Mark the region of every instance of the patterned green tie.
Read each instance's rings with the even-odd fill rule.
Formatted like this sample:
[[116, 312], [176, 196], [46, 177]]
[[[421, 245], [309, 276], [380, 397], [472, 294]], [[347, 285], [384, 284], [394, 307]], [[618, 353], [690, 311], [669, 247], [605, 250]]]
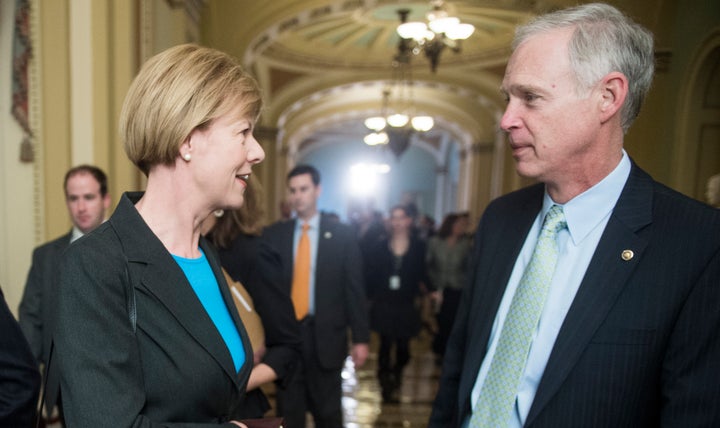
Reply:
[[546, 216], [533, 254], [514, 295], [500, 335], [497, 347], [470, 421], [470, 428], [491, 427], [506, 427], [512, 413], [521, 378], [524, 371], [533, 335], [537, 327], [548, 292], [549, 287], [556, 265], [558, 252], [556, 241], [556, 234], [567, 226], [561, 206], [553, 205]]

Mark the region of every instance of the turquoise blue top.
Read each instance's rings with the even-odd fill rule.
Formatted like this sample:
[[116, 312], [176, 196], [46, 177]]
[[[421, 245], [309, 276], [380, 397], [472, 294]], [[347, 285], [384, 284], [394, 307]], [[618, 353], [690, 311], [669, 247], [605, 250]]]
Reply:
[[237, 329], [221, 295], [218, 283], [203, 251], [200, 249], [201, 257], [194, 259], [190, 259], [172, 255], [175, 260], [181, 268], [202, 304], [221, 335], [232, 356], [236, 371], [239, 371], [245, 362], [245, 353], [240, 334]]

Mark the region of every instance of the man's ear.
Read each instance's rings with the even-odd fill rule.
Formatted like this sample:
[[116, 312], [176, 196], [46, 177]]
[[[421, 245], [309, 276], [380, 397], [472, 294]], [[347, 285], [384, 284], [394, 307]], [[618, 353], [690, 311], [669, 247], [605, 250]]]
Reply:
[[599, 85], [601, 98], [600, 103], [601, 122], [606, 122], [616, 114], [623, 106], [629, 90], [627, 77], [623, 74], [619, 72], [612, 72], [603, 77]]

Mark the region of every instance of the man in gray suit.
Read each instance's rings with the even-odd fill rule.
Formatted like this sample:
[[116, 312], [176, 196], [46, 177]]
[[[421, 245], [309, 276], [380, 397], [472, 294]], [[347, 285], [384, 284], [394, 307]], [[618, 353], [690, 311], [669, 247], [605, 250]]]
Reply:
[[[33, 354], [41, 365], [47, 365], [50, 349], [59, 262], [63, 252], [72, 242], [93, 230], [105, 220], [111, 201], [108, 191], [106, 174], [99, 168], [91, 165], [79, 165], [68, 170], [64, 179], [64, 188], [66, 203], [73, 227], [69, 233], [36, 248], [33, 253], [32, 262], [19, 308], [19, 324], [29, 343]], [[57, 385], [49, 385], [46, 392], [48, 407], [48, 417], [51, 412]]]
[[499, 198], [488, 205], [477, 229], [469, 278], [449, 341], [429, 427], [658, 427], [720, 426], [720, 238], [720, 212], [657, 183], [631, 160], [623, 148], [624, 136], [638, 112], [652, 81], [654, 56], [652, 35], [611, 6], [595, 3], [543, 15], [518, 29], [502, 85], [508, 104], [499, 125], [507, 134], [518, 174], [541, 182]]
[[[297, 217], [291, 220], [277, 222], [264, 230], [263, 239], [280, 254], [282, 265], [282, 285], [292, 297], [303, 338], [303, 357], [301, 366], [285, 388], [279, 388], [277, 392], [278, 414], [284, 417], [286, 428], [301, 428], [305, 426], [306, 410], [311, 411], [317, 428], [339, 428], [343, 426], [341, 402], [342, 398], [341, 370], [348, 352], [348, 327], [352, 334], [351, 356], [356, 366], [363, 366], [368, 354], [369, 331], [360, 252], [353, 229], [317, 211], [317, 200], [320, 194], [320, 174], [313, 166], [299, 164], [288, 175], [287, 183], [292, 207]], [[303, 225], [307, 225], [306, 233], [309, 240], [309, 289], [299, 296], [297, 292], [298, 285], [293, 280], [297, 249], [302, 237]], [[298, 298], [304, 302], [301, 310]]]

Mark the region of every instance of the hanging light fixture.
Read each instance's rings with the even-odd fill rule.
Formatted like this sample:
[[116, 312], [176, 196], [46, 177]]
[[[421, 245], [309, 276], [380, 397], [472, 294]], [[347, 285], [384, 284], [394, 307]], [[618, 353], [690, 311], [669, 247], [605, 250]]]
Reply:
[[[393, 77], [389, 86], [383, 89], [380, 115], [368, 117], [364, 122], [365, 126], [372, 131], [364, 137], [363, 141], [370, 146], [390, 144], [400, 136], [407, 140], [403, 145], [404, 149], [399, 151], [398, 155], [406, 148], [410, 133], [415, 132], [425, 132], [431, 130], [434, 125], [434, 119], [427, 115], [414, 115], [415, 111], [413, 91], [413, 84], [410, 73], [409, 63], [396, 61], [393, 64]], [[396, 97], [391, 101], [391, 95]]]
[[460, 52], [460, 42], [470, 37], [475, 29], [473, 25], [461, 22], [459, 18], [448, 15], [444, 0], [432, 0], [431, 9], [426, 15], [427, 22], [413, 21], [408, 21], [409, 9], [401, 9], [397, 11], [401, 22], [396, 31], [400, 37], [398, 58], [406, 58], [424, 52], [430, 63], [432, 72], [436, 72], [442, 51], [447, 47], [456, 52]]

